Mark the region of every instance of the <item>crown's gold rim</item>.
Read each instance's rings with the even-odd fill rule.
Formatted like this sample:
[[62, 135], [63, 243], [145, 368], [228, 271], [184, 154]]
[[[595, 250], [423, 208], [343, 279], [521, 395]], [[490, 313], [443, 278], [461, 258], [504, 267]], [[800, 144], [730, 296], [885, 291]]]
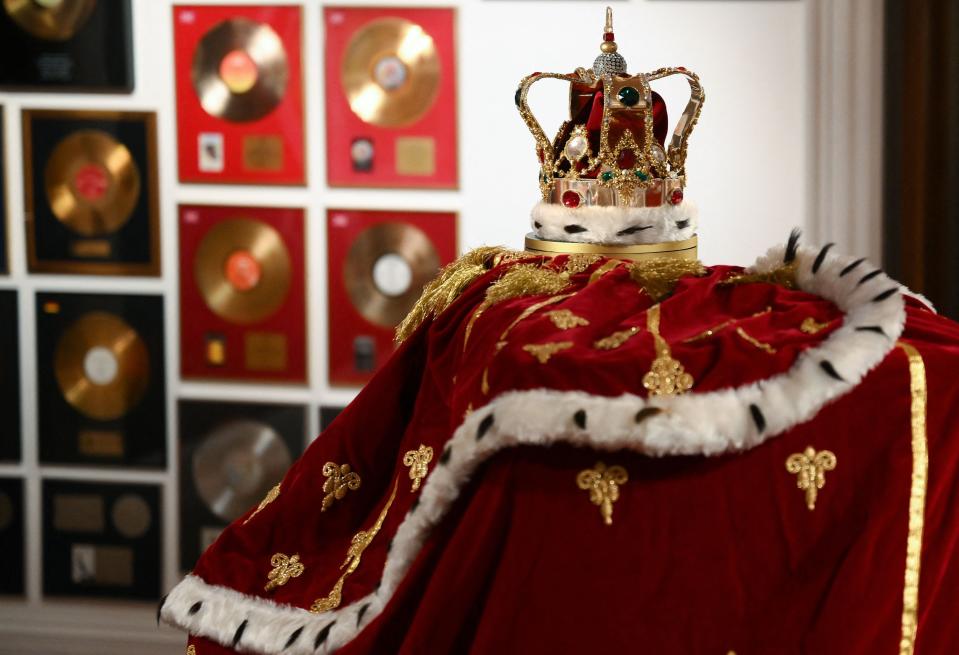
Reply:
[[528, 234], [525, 239], [526, 252], [548, 255], [571, 254], [596, 254], [615, 258], [635, 260], [659, 258], [685, 259], [696, 260], [698, 255], [698, 236], [695, 235], [683, 241], [627, 245], [565, 242], [538, 239]]

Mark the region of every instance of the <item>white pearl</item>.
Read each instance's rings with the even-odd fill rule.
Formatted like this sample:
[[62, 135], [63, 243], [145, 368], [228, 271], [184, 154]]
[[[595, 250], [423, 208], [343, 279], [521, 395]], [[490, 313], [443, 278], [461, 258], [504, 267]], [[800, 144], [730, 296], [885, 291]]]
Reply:
[[588, 146], [587, 139], [581, 135], [573, 135], [567, 142], [564, 149], [568, 159], [572, 161], [577, 161], [587, 152]]

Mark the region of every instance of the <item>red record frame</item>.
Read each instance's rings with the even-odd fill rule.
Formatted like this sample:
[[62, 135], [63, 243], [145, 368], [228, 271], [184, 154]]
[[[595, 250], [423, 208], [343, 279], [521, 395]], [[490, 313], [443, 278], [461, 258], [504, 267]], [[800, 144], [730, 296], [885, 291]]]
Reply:
[[[328, 184], [335, 187], [434, 188], [453, 189], [458, 187], [458, 160], [455, 28], [455, 10], [451, 8], [335, 7], [324, 7], [326, 128]], [[344, 86], [343, 66], [355, 37], [372, 24], [389, 20], [410, 22], [421, 27], [432, 39], [439, 66], [439, 75], [433, 103], [411, 122], [386, 126], [366, 122], [352, 110]], [[378, 61], [370, 61], [368, 66], [372, 71], [385, 59], [399, 60], [380, 52]], [[400, 87], [406, 80], [409, 69], [400, 67]], [[355, 153], [357, 145], [361, 145], [365, 154], [360, 160]]]
[[[329, 329], [328, 333], [329, 383], [335, 386], [353, 386], [365, 384], [394, 351], [394, 324], [376, 323], [367, 318], [351, 297], [350, 285], [356, 287], [359, 278], [366, 278], [373, 283], [377, 261], [372, 258], [358, 261], [356, 245], [370, 235], [383, 247], [379, 255], [395, 256], [400, 251], [392, 249], [381, 239], [383, 230], [404, 231], [404, 243], [429, 243], [436, 268], [415, 273], [415, 266], [405, 257], [414, 272], [397, 306], [393, 306], [393, 318], [397, 324], [419, 296], [423, 285], [434, 277], [439, 268], [454, 260], [457, 252], [457, 214], [453, 212], [343, 210], [330, 208], [327, 215], [328, 309]], [[388, 298], [381, 297], [371, 305], [381, 307]]]
[[[178, 167], [180, 182], [297, 185], [304, 185], [306, 178], [301, 48], [302, 38], [301, 8], [296, 6], [216, 6], [176, 5], [174, 9], [174, 34], [177, 111]], [[192, 79], [194, 61], [202, 40], [224, 22], [234, 20], [255, 22], [268, 28], [269, 40], [278, 37], [285, 53], [287, 77], [285, 88], [274, 107], [263, 116], [237, 122], [213, 115], [204, 109]], [[243, 93], [256, 93], [260, 89], [255, 85], [266, 78], [252, 57], [236, 56], [243, 49], [238, 47], [227, 52], [220, 61], [219, 70], [211, 72], [206, 68], [209, 78], [219, 80], [228, 62], [244, 64], [241, 70], [255, 87]]]
[[[306, 307], [304, 210], [295, 208], [181, 205], [179, 209], [180, 241], [180, 344], [182, 378], [307, 383]], [[222, 301], [217, 312], [207, 300], [201, 288], [214, 275], [217, 296], [233, 303], [225, 310]], [[268, 262], [271, 254], [286, 262], [279, 279]], [[256, 293], [271, 304], [250, 312], [251, 293]], [[256, 236], [246, 249], [242, 236], [252, 231]], [[270, 286], [256, 290], [261, 279]], [[285, 253], [275, 247], [279, 241], [285, 248]]]

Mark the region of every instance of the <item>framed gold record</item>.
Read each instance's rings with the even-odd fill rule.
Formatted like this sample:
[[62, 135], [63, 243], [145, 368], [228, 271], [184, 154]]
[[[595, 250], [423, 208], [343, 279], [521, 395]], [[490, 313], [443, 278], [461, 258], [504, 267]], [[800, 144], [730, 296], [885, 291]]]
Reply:
[[158, 176], [156, 157], [156, 117], [152, 112], [128, 112], [24, 110], [22, 116], [28, 267], [31, 272], [75, 273], [105, 275], [158, 275], [160, 271]]
[[97, 0], [2, 0], [3, 9], [20, 28], [36, 38], [48, 41], [66, 41], [73, 37], [89, 18], [97, 4]]

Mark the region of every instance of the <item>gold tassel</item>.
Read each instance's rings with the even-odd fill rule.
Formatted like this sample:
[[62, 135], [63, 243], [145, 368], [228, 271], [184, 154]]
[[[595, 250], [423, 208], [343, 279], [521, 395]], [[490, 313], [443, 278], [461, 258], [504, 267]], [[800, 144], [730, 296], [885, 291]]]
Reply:
[[501, 247], [490, 247], [486, 246], [472, 250], [441, 270], [437, 277], [425, 286], [422, 294], [412, 309], [396, 329], [395, 340], [398, 344], [407, 338], [428, 318], [437, 316], [455, 301], [473, 282], [487, 271], [487, 262], [497, 265], [507, 258], [511, 258], [515, 253]]
[[634, 262], [629, 264], [630, 275], [634, 282], [641, 286], [644, 290], [655, 302], [659, 302], [664, 298], [672, 293], [679, 279], [685, 275], [701, 276], [706, 274], [706, 267], [699, 261], [660, 258]]

